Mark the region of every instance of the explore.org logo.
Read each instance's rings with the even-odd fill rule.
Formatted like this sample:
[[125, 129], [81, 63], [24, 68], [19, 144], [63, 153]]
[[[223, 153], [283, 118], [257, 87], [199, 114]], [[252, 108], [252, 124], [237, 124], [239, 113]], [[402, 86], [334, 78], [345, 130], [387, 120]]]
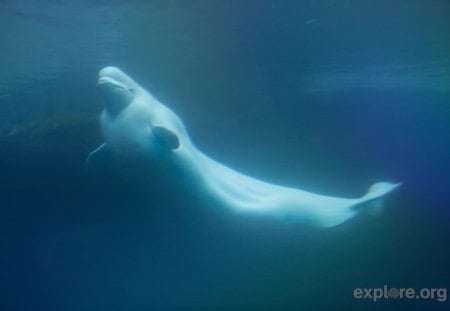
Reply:
[[385, 285], [381, 288], [355, 288], [353, 292], [354, 298], [359, 299], [364, 299], [371, 300], [374, 302], [385, 299], [409, 299], [436, 300], [440, 302], [445, 302], [447, 299], [447, 288], [423, 288], [419, 290], [412, 288], [403, 288], [389, 287]]

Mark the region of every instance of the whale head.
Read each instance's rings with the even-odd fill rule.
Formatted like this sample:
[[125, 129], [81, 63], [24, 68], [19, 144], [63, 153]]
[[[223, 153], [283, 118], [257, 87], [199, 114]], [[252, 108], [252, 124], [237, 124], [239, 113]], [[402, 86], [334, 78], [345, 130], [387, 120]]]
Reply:
[[98, 85], [102, 93], [105, 104], [105, 109], [100, 118], [101, 130], [106, 143], [116, 154], [129, 156], [139, 155], [155, 155], [165, 153], [179, 148], [180, 144], [180, 138], [179, 131], [184, 129], [181, 123], [173, 113], [158, 102], [144, 89], [139, 86], [135, 81], [122, 71], [115, 67], [105, 67], [99, 73]]
[[130, 104], [135, 97], [138, 87], [135, 81], [119, 69], [115, 67], [104, 67], [99, 73], [98, 85], [105, 102], [105, 109], [112, 114], [117, 114]]

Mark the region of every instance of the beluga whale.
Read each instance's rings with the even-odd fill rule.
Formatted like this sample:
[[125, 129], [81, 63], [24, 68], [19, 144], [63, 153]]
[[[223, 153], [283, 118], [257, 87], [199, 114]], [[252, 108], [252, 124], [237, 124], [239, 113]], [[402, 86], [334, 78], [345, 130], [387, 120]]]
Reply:
[[193, 189], [217, 203], [217, 205], [239, 212], [267, 216], [279, 219], [302, 222], [321, 227], [332, 227], [343, 223], [366, 210], [381, 206], [383, 197], [398, 187], [401, 183], [379, 182], [371, 186], [366, 194], [358, 198], [343, 198], [319, 194], [267, 182], [248, 176], [212, 159], [201, 151], [193, 144], [183, 123], [175, 113], [159, 101], [120, 69], [115, 67], [105, 67], [99, 73], [98, 83], [104, 102], [104, 107], [100, 117], [100, 127], [104, 143], [90, 153], [86, 161], [86, 167], [91, 167], [106, 157], [105, 155], [111, 155], [121, 163], [132, 161], [138, 157], [150, 162], [156, 162], [173, 173], [174, 179], [183, 176], [186, 188]]

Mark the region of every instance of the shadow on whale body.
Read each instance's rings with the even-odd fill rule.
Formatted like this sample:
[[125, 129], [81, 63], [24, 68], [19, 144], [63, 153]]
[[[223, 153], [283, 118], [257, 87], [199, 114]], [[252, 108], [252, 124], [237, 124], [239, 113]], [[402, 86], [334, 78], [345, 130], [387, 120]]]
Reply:
[[219, 205], [243, 213], [262, 215], [290, 221], [300, 221], [322, 227], [331, 227], [342, 223], [361, 213], [380, 210], [384, 196], [398, 187], [399, 183], [380, 182], [371, 186], [366, 194], [359, 198], [349, 199], [322, 195], [293, 188], [276, 185], [244, 175], [212, 159], [196, 148], [191, 141], [183, 124], [176, 114], [157, 100], [148, 92], [117, 67], [105, 67], [99, 73], [98, 85], [103, 95], [105, 107], [100, 116], [100, 124], [104, 143], [89, 154], [85, 166], [90, 170], [95, 170], [106, 163], [119, 168], [124, 173], [133, 179], [137, 176], [148, 176], [175, 180], [165, 185], [174, 186], [185, 186], [189, 190], [207, 198]]

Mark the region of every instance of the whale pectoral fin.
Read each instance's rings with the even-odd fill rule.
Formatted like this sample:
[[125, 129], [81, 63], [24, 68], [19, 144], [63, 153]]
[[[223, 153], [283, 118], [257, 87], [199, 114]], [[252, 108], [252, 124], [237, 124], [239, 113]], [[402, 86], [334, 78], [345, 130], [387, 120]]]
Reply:
[[168, 129], [164, 127], [158, 126], [152, 126], [152, 131], [156, 138], [159, 144], [168, 149], [169, 149], [173, 150], [178, 148], [180, 144], [178, 136], [175, 133]]
[[104, 143], [91, 152], [88, 156], [84, 164], [85, 168], [89, 170], [96, 166], [97, 166], [98, 163], [102, 163], [105, 159], [109, 159], [111, 156], [111, 151], [109, 147]]

